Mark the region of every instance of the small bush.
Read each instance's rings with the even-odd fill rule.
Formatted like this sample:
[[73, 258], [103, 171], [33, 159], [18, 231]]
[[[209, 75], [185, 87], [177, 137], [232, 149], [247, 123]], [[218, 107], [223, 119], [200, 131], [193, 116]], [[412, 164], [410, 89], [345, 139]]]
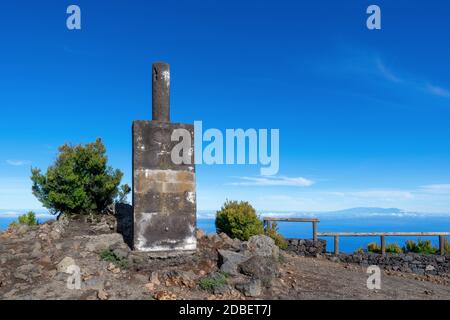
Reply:
[[438, 252], [438, 248], [434, 247], [431, 242], [430, 240], [421, 240], [419, 239], [417, 243], [418, 251], [419, 253], [434, 254]]
[[417, 246], [415, 242], [416, 241], [411, 240], [407, 240], [405, 243], [404, 249], [403, 247], [404, 252], [416, 252], [417, 250]]
[[386, 246], [386, 252], [389, 253], [395, 253], [400, 254], [398, 253], [403, 253], [403, 251], [401, 247], [396, 243], [392, 243]]
[[124, 269], [128, 267], [128, 260], [124, 258], [119, 257], [111, 250], [109, 249], [107, 249], [100, 252], [100, 258], [105, 261], [111, 262], [118, 267]]
[[268, 237], [272, 238], [277, 246], [282, 249], [286, 249], [288, 247], [288, 243], [284, 237], [279, 233], [278, 232], [278, 226], [276, 223], [272, 222], [272, 224], [271, 222], [267, 228], [266, 227], [265, 233]]
[[[387, 254], [388, 253], [402, 253], [403, 251], [401, 247], [397, 244], [396, 243], [392, 243], [387, 245], [385, 250]], [[373, 253], [382, 253], [381, 246], [377, 243], [373, 242], [368, 244], [367, 251]]]
[[32, 174], [31, 179], [33, 183], [32, 191], [39, 201], [54, 214], [92, 214], [104, 212], [108, 206], [112, 205], [118, 196], [125, 201], [126, 195], [130, 190], [128, 186], [124, 186], [119, 191], [119, 185], [122, 178], [123, 174], [120, 170], [115, 170], [111, 167], [107, 165], [106, 149], [100, 138], [93, 143], [73, 146], [66, 144], [60, 147], [58, 156], [54, 164], [50, 166], [44, 175], [39, 168], [32, 168]]
[[365, 252], [363, 248], [361, 247], [359, 248], [353, 253], [358, 254], [364, 254]]
[[434, 247], [431, 242], [430, 240], [424, 240], [418, 239], [417, 243], [411, 240], [408, 240], [405, 245], [404, 250], [406, 252], [420, 253], [429, 254], [434, 254], [438, 252], [438, 248]]
[[30, 226], [35, 226], [39, 224], [39, 223], [34, 212], [32, 211], [30, 211], [26, 214], [22, 215], [18, 217], [19, 224], [22, 224]]
[[204, 278], [199, 281], [199, 285], [201, 289], [206, 290], [211, 292], [215, 289], [227, 284], [227, 275], [223, 273], [219, 273], [212, 276]]
[[262, 221], [258, 219], [255, 209], [247, 202], [240, 202], [227, 200], [220, 210], [216, 214], [216, 218], [215, 222], [217, 233], [223, 232], [232, 238], [236, 238], [245, 241], [247, 241], [251, 236], [256, 235], [264, 234], [264, 229]]
[[445, 238], [444, 241], [445, 241], [444, 244], [444, 250], [446, 254], [450, 254], [450, 244], [447, 238]]
[[377, 243], [373, 242], [371, 243], [369, 243], [367, 247], [367, 251], [373, 253], [381, 253], [381, 249], [379, 245]]
[[39, 225], [39, 223], [34, 212], [33, 211], [29, 211], [28, 213], [19, 216], [17, 222], [16, 221], [12, 222], [9, 226], [9, 228], [14, 228], [20, 225], [35, 226]]

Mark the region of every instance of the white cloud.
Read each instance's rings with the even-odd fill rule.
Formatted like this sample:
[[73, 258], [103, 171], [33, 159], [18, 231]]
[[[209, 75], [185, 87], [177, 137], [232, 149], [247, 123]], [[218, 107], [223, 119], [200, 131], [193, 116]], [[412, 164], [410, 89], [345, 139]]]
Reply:
[[240, 177], [238, 178], [245, 181], [231, 183], [232, 185], [247, 186], [284, 186], [303, 187], [307, 187], [312, 186], [315, 182], [311, 180], [301, 177], [268, 176], [266, 177]]
[[421, 189], [423, 192], [436, 194], [450, 194], [450, 184], [434, 184], [430, 185], [426, 185], [421, 187]]
[[9, 165], [16, 166], [21, 166], [29, 164], [31, 164], [31, 161], [27, 160], [6, 160], [6, 161]]

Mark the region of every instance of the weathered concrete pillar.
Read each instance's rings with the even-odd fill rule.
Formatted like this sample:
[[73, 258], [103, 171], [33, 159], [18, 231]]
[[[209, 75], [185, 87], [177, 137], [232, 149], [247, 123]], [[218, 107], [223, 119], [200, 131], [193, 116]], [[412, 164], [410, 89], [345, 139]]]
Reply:
[[[192, 124], [178, 124], [169, 122], [169, 109], [170, 81], [169, 65], [165, 63], [154, 63], [153, 68], [153, 121], [139, 120], [133, 122], [133, 198], [134, 220], [134, 235], [133, 239], [134, 249], [138, 251], [153, 251], [196, 250], [196, 200], [194, 154], [194, 129]], [[180, 142], [171, 140], [172, 133], [177, 129], [185, 129], [191, 135], [192, 147], [189, 153], [190, 163], [176, 164], [172, 162], [171, 153], [173, 147]]]

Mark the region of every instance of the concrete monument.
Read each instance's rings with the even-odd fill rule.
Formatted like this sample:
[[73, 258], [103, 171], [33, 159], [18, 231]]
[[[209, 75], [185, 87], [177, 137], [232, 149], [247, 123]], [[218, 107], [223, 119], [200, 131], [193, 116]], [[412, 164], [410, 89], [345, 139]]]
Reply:
[[196, 249], [196, 205], [194, 147], [193, 143], [189, 153], [190, 163], [175, 164], [171, 157], [171, 151], [178, 141], [172, 141], [172, 133], [177, 129], [186, 129], [190, 134], [191, 141], [194, 141], [194, 129], [192, 124], [170, 123], [170, 69], [168, 64], [161, 62], [153, 63], [152, 80], [152, 121], [146, 120], [133, 121], [132, 131], [133, 139], [133, 200], [134, 220], [133, 245], [135, 250], [148, 252], [161, 251], [187, 251]]

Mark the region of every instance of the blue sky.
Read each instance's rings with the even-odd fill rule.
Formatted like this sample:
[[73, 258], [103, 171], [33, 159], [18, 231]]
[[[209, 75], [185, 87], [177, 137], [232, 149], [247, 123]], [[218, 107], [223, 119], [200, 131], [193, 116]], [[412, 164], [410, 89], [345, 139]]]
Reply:
[[[360, 206], [398, 207], [406, 210], [450, 213], [450, 40], [450, 2], [434, 0], [425, 2], [405, 1], [216, 1], [118, 1], [114, 0], [32, 1], [17, 0], [3, 3], [0, 12], [0, 107], [0, 209], [41, 208], [31, 194], [30, 166], [45, 168], [55, 159], [57, 147], [65, 142], [84, 143], [102, 137], [108, 149], [110, 164], [125, 171], [124, 182], [131, 183], [131, 122], [151, 118], [151, 63], [163, 59], [171, 64], [171, 115], [173, 121], [191, 123], [201, 119], [205, 128], [280, 128], [280, 175], [269, 180], [259, 179], [259, 166], [197, 166], [197, 197], [199, 209], [218, 209], [225, 199], [249, 200], [259, 210], [301, 211], [334, 210]], [[382, 30], [370, 31], [366, 28], [366, 8], [371, 4], [380, 5], [382, 13]], [[82, 30], [70, 31], [66, 28], [66, 8], [71, 4], [79, 5], [82, 12]]]

